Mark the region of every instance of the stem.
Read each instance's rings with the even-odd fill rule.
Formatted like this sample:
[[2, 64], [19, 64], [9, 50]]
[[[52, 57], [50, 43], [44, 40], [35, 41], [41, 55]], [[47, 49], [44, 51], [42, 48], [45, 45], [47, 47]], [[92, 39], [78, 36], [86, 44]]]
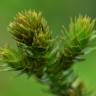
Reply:
[[65, 71], [61, 73], [56, 74], [52, 76], [50, 76], [50, 82], [52, 83], [49, 84], [50, 88], [50, 90], [52, 93], [57, 95], [58, 96], [84, 96], [85, 92], [84, 85], [76, 75], [74, 72], [75, 71], [71, 68], [70, 68]]

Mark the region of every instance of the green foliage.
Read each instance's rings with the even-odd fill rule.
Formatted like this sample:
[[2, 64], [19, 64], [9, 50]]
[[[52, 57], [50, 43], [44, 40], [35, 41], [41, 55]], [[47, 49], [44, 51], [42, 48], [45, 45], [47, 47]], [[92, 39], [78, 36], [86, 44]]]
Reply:
[[17, 14], [14, 20], [14, 21], [9, 24], [8, 29], [10, 31], [17, 43], [17, 50], [13, 49], [9, 47], [5, 47], [0, 49], [0, 61], [4, 62], [5, 63], [14, 70], [19, 71], [22, 73], [25, 73], [30, 76], [35, 75], [40, 82], [48, 84], [51, 92], [59, 96], [83, 96], [87, 95], [83, 87], [83, 84], [74, 73], [72, 66], [75, 62], [76, 61], [80, 61], [84, 60], [83, 56], [87, 53], [95, 49], [96, 49], [95, 47], [90, 50], [86, 49], [92, 46], [90, 45], [92, 41], [96, 39], [96, 33], [94, 28], [95, 22], [95, 20], [91, 20], [91, 18], [86, 16], [79, 16], [78, 18], [72, 19], [69, 25], [68, 29], [67, 29], [63, 27], [62, 30], [61, 35], [56, 39], [54, 39], [52, 35], [46, 20], [44, 18], [41, 13], [42, 12], [37, 12], [34, 10], [30, 10], [28, 11], [23, 11]]

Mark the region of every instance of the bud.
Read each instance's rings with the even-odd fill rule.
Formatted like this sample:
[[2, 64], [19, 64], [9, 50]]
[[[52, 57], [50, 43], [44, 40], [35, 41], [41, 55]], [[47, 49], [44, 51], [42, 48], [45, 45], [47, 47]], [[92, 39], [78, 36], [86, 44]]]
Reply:
[[[37, 77], [41, 77], [43, 73], [44, 68], [48, 61], [46, 56], [47, 52], [50, 53], [49, 50], [50, 49], [51, 33], [49, 32], [49, 28], [47, 24], [47, 22], [43, 17], [41, 13], [42, 12], [37, 12], [34, 10], [35, 11], [30, 10], [28, 11], [23, 11], [17, 14], [17, 15], [13, 22], [10, 23], [8, 29], [9, 27], [9, 30], [12, 34], [16, 40], [18, 45], [17, 44], [19, 51], [19, 52], [21, 56], [21, 61], [19, 62], [22, 73], [27, 73], [29, 75], [35, 74]], [[18, 69], [14, 67], [14, 69], [18, 70]], [[13, 65], [12, 66], [13, 68]]]
[[82, 48], [87, 47], [85, 46], [89, 43], [88, 42], [92, 35], [94, 30], [95, 20], [92, 20], [90, 17], [86, 16], [82, 17], [84, 16], [80, 16], [77, 18], [74, 19], [76, 20], [71, 20], [71, 22], [69, 26], [69, 33], [71, 38], [69, 39], [71, 40], [70, 43], [74, 43], [75, 45], [73, 46], [76, 46], [76, 43], [78, 43], [77, 46], [79, 46], [82, 50]]
[[63, 28], [62, 32], [63, 32], [62, 38], [64, 39], [62, 41], [63, 45], [62, 43], [63, 47], [63, 54], [62, 54], [60, 62], [62, 68], [62, 65], [64, 69], [67, 69], [71, 67], [71, 66], [74, 62], [75, 61], [81, 61], [86, 59], [80, 57], [85, 54], [85, 53], [84, 49], [89, 46], [88, 45], [90, 42], [90, 38], [92, 38], [94, 30], [95, 20], [92, 20], [90, 17], [86, 16], [82, 17], [84, 16], [79, 16], [78, 18], [72, 19], [71, 20], [70, 25], [69, 23], [69, 28], [70, 29], [66, 30]]
[[42, 12], [37, 12], [34, 10], [35, 11], [28, 10], [30, 11], [23, 11], [18, 13], [16, 17], [15, 17], [13, 22], [10, 23], [8, 28], [11, 33], [12, 33], [14, 37], [18, 42], [23, 43], [29, 46], [32, 46], [30, 45], [41, 47], [39, 48], [44, 47], [44, 49], [47, 45], [50, 38], [49, 28], [47, 24], [47, 22], [43, 17], [41, 13]]
[[[21, 55], [15, 50], [9, 47], [10, 46], [6, 46], [2, 48], [0, 48], [0, 61], [4, 63], [4, 64], [8, 64], [9, 65], [4, 67], [6, 68], [7, 66], [8, 69], [11, 68], [13, 69], [14, 67], [14, 70], [21, 70], [22, 68], [22, 64], [20, 63], [21, 59]], [[3, 65], [3, 64], [2, 63], [2, 65]]]

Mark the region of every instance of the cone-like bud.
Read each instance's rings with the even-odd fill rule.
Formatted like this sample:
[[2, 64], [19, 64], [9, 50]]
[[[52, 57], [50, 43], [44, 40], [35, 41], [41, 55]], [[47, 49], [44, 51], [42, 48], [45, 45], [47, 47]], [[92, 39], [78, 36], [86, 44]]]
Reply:
[[64, 44], [64, 48], [63, 53], [61, 57], [60, 63], [65, 69], [70, 67], [70, 64], [71, 66], [74, 62], [74, 60], [83, 60], [85, 59], [81, 58], [81, 55], [84, 55], [85, 51], [84, 53], [84, 49], [87, 47], [91, 47], [87, 45], [90, 43], [90, 38], [92, 38], [94, 32], [94, 28], [95, 20], [91, 20], [91, 18], [86, 16], [82, 17], [84, 16], [80, 16], [77, 18], [74, 19], [76, 20], [71, 19], [71, 24], [70, 22], [69, 29], [67, 30], [63, 30], [63, 37], [62, 35], [63, 40], [62, 40], [63, 42], [62, 43]]
[[[31, 10], [27, 11], [23, 11], [19, 13], [18, 13], [13, 22], [10, 23], [8, 29], [9, 27], [9, 30], [13, 35], [17, 42], [18, 48], [22, 58], [21, 59], [22, 73], [27, 73], [29, 75], [35, 74], [38, 77], [42, 77], [43, 71], [47, 62], [46, 56], [47, 52], [49, 52], [51, 37], [51, 33], [49, 32], [49, 28], [47, 24], [47, 22], [43, 17], [41, 13], [42, 12], [37, 12], [34, 10]], [[17, 69], [16, 67], [15, 69]]]
[[23, 11], [18, 13], [14, 20], [14, 21], [9, 24], [9, 30], [13, 35], [17, 41], [25, 44], [29, 46], [30, 44], [30, 46], [32, 45], [37, 46], [41, 48], [41, 47], [45, 48], [48, 44], [48, 42], [50, 38], [49, 28], [47, 24], [47, 22], [43, 17], [41, 13], [42, 12], [36, 12], [34, 9], [33, 11], [31, 10], [27, 11]]
[[0, 61], [6, 64], [8, 64], [9, 67], [8, 68], [10, 67], [15, 69], [13, 70], [21, 70], [22, 68], [21, 59], [21, 55], [13, 49], [8, 46], [6, 46], [0, 49]]

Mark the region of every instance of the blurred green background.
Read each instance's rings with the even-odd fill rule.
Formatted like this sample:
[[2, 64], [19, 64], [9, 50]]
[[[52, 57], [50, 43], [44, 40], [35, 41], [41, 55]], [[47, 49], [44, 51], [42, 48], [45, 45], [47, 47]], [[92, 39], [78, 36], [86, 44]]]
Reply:
[[[67, 26], [69, 22], [71, 17], [78, 16], [79, 14], [91, 16], [92, 18], [96, 18], [96, 0], [0, 0], [0, 46], [2, 46], [6, 43], [8, 43], [12, 46], [14, 47], [15, 45], [15, 43], [10, 34], [7, 30], [7, 27], [10, 21], [12, 21], [17, 12], [26, 9], [34, 9], [39, 10], [43, 12], [43, 14], [48, 21], [49, 26], [50, 24], [50, 28], [54, 33], [55, 35], [60, 32], [61, 29], [60, 29], [63, 24], [66, 26]], [[29, 80], [26, 75], [18, 76], [18, 73], [14, 72], [0, 72], [0, 96], [53, 96], [53, 95], [48, 93], [47, 90], [48, 87], [44, 85], [42, 85], [36, 82], [37, 81], [33, 78], [29, 78]], [[91, 90], [96, 91], [96, 63], [95, 65], [96, 59], [96, 51], [95, 51], [87, 56], [86, 57], [86, 61], [79, 63], [76, 64], [74, 68], [77, 73], [84, 82], [90, 91]]]

